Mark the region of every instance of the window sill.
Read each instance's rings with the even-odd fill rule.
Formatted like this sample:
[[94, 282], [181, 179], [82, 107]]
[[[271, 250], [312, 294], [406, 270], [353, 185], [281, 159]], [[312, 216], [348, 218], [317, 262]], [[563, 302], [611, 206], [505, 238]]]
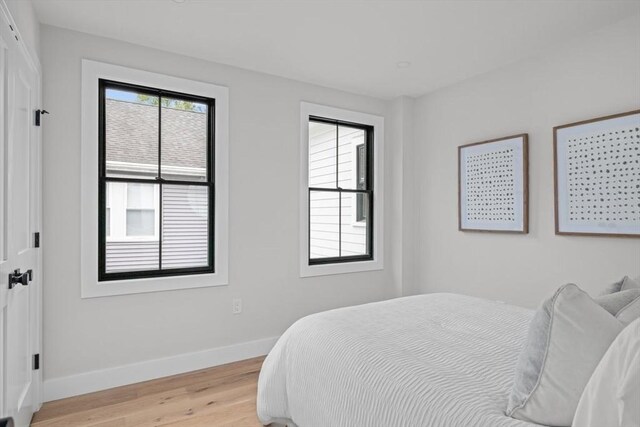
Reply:
[[302, 264], [300, 270], [300, 277], [310, 277], [330, 275], [352, 273], [371, 271], [383, 270], [383, 265], [382, 261], [374, 259], [369, 261], [361, 261], [347, 262], [328, 264], [318, 264], [314, 265]]
[[220, 273], [194, 275], [144, 278], [121, 280], [112, 280], [87, 284], [82, 287], [81, 298], [90, 298], [143, 293], [174, 290], [220, 286], [228, 285], [227, 277], [223, 277]]

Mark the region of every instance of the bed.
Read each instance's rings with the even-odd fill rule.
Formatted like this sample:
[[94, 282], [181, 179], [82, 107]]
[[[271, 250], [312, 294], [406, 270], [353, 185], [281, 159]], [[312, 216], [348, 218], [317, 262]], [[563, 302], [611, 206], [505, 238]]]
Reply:
[[275, 423], [301, 427], [414, 426], [450, 427], [514, 427], [535, 425], [513, 419], [504, 414], [519, 352], [526, 338], [528, 326], [533, 311], [503, 303], [465, 296], [444, 293], [415, 296], [333, 310], [308, 316], [298, 321], [285, 332], [265, 360], [259, 377], [257, 403], [258, 417], [263, 424]]

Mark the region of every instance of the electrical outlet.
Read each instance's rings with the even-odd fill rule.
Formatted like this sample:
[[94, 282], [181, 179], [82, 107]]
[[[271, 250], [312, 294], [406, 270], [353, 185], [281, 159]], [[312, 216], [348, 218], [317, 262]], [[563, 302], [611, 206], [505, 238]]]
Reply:
[[237, 299], [233, 299], [232, 306], [232, 313], [235, 314], [240, 314], [242, 311], [242, 300], [238, 298]]

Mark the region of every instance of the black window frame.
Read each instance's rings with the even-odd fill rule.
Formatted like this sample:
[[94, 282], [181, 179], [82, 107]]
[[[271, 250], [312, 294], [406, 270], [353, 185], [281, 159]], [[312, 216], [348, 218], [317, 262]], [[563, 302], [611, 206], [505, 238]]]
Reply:
[[[307, 218], [308, 223], [307, 244], [307, 258], [309, 266], [367, 261], [372, 261], [374, 257], [374, 232], [373, 228], [374, 214], [374, 134], [375, 126], [312, 115], [308, 116], [308, 122], [331, 124], [336, 126], [336, 187], [311, 187], [307, 184], [308, 190], [307, 205], [308, 209]], [[331, 257], [311, 258], [311, 215], [310, 208], [312, 192], [337, 192], [339, 196], [339, 253], [341, 252], [342, 238], [342, 209], [341, 202], [343, 193], [367, 194], [368, 210], [366, 220], [367, 254]], [[363, 130], [365, 134], [365, 151], [366, 155], [365, 188], [359, 189], [357, 184], [355, 189], [348, 189], [342, 188], [338, 185], [339, 169], [339, 130], [341, 126]], [[309, 141], [307, 136], [307, 146]]]
[[[98, 164], [98, 282], [106, 282], [116, 280], [127, 280], [145, 278], [179, 276], [206, 274], [215, 273], [215, 237], [214, 232], [215, 226], [215, 99], [157, 88], [104, 79], [99, 79], [98, 86]], [[106, 272], [106, 190], [108, 182], [138, 183], [159, 185], [159, 200], [158, 269]], [[107, 176], [106, 163], [106, 93], [107, 89], [123, 90], [158, 97], [158, 153], [157, 176], [153, 178], [134, 178], [112, 177]], [[208, 266], [194, 267], [162, 269], [162, 185], [195, 186], [208, 187]], [[207, 175], [204, 181], [162, 179], [162, 98], [169, 98], [207, 104]]]

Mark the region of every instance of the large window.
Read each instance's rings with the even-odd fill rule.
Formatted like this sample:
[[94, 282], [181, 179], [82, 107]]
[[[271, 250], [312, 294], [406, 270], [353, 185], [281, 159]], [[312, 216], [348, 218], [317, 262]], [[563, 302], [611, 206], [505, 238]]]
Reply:
[[193, 274], [214, 273], [214, 132], [215, 103], [213, 99], [181, 93], [105, 80], [99, 80], [98, 119], [99, 139], [99, 208], [98, 217], [99, 237], [99, 281]]

